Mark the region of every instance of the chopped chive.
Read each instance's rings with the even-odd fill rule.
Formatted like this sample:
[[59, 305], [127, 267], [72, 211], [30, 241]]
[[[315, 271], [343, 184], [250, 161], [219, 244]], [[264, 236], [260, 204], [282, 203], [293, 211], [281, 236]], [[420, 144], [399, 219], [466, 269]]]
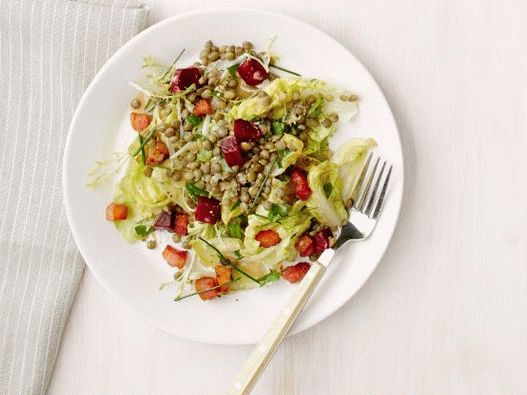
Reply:
[[253, 277], [230, 262], [216, 247], [204, 239], [200, 237], [197, 238], [199, 239], [205, 243], [214, 250], [218, 255], [222, 264], [226, 265], [231, 267], [243, 275], [260, 285], [260, 284], [259, 280]]
[[278, 157], [278, 155], [277, 155], [271, 164], [270, 168], [263, 181], [251, 205], [249, 209], [252, 209], [255, 205], [269, 177], [277, 161]]
[[208, 192], [205, 191], [197, 187], [193, 184], [189, 182], [188, 181], [185, 185], [186, 190], [189, 195], [193, 200], [197, 200], [199, 196], [209, 196]]
[[144, 139], [141, 134], [138, 134], [139, 142], [141, 146], [141, 153], [142, 163], [145, 164], [146, 164], [146, 160], [144, 148], [143, 143]]
[[169, 74], [172, 69], [172, 68], [180, 58], [183, 54], [185, 50], [184, 47], [182, 50], [171, 65], [169, 67], [161, 78], [162, 81], [164, 81], [164, 80], [168, 74]]
[[297, 73], [287, 69], [280, 67], [276, 65], [270, 65], [270, 67], [286, 72], [296, 76], [301, 76], [301, 74]]
[[155, 105], [155, 104], [150, 97], [145, 106], [145, 111], [148, 112], [152, 111], [154, 109]]
[[238, 281], [242, 278], [238, 277], [240, 278], [234, 279], [231, 281], [220, 284], [217, 286], [206, 289], [202, 291], [198, 291], [185, 295], [176, 297], [173, 301], [179, 301], [183, 299], [203, 293], [220, 288], [221, 287]]
[[237, 78], [237, 77], [236, 73], [239, 67], [239, 64], [237, 63], [232, 65], [228, 67], [227, 66], [227, 71], [228, 71], [232, 78]]
[[141, 150], [144, 150], [144, 147], [153, 136], [154, 132], [156, 131], [157, 127], [154, 127], [150, 133], [145, 137], [143, 141], [140, 145], [140, 147], [136, 150], [132, 156], [133, 157], [137, 156]]
[[201, 122], [202, 122], [203, 118], [195, 115], [194, 114], [190, 114], [187, 119], [190, 124], [194, 127], [198, 126]]

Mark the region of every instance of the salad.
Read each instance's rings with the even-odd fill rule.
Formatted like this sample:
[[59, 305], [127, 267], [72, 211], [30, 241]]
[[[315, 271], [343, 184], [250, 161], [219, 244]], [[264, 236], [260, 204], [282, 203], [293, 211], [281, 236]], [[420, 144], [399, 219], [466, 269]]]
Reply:
[[175, 301], [196, 295], [206, 301], [238, 290], [264, 286], [282, 278], [291, 283], [299, 282], [320, 254], [332, 245], [334, 231], [347, 220], [347, 212], [358, 177], [368, 152], [376, 144], [373, 139], [351, 138], [332, 154], [329, 148], [329, 138], [341, 128], [341, 133], [350, 133], [349, 123], [358, 112], [358, 97], [351, 92], [316, 79], [309, 79], [279, 66], [278, 56], [271, 52], [271, 44], [263, 51], [257, 51], [249, 41], [240, 46], [230, 45], [217, 46], [208, 40], [201, 52], [199, 61], [191, 65], [179, 65], [181, 52], [170, 66], [162, 65], [151, 57], [144, 58], [145, 81], [130, 83], [139, 93], [130, 102], [131, 143], [127, 152], [115, 154], [116, 167], [109, 171], [107, 162], [100, 162], [91, 174], [90, 186], [96, 187], [126, 165], [125, 173], [117, 183], [113, 200], [106, 209], [106, 219], [113, 222], [118, 232], [129, 242], [144, 242], [147, 249], [159, 249], [159, 259], [174, 268], [173, 279], [160, 287], [175, 286]]

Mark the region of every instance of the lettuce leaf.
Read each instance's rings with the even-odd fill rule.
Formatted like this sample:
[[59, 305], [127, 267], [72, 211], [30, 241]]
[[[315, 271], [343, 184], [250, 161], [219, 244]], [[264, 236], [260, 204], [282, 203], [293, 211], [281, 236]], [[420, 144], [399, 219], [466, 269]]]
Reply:
[[331, 101], [324, 100], [316, 107], [316, 113], [320, 116], [332, 112], [337, 112], [341, 121], [346, 122], [352, 119], [358, 111], [358, 106], [357, 101], [349, 102], [345, 102], [338, 99], [342, 95], [348, 95], [351, 93], [346, 90], [334, 87], [320, 80], [314, 79], [307, 79], [299, 77], [286, 77], [276, 79], [263, 89], [270, 97], [271, 101], [267, 103], [265, 98], [255, 97], [244, 100], [240, 103], [232, 108], [230, 112], [230, 117], [234, 119], [241, 118], [247, 120], [251, 120], [261, 116], [272, 109], [274, 119], [280, 119], [286, 115], [286, 102], [291, 101], [295, 91], [303, 97], [311, 94], [315, 94], [322, 98], [330, 94], [335, 99]]
[[350, 200], [368, 152], [372, 148], [377, 145], [374, 139], [368, 138], [355, 138], [344, 143], [335, 153], [331, 159], [331, 162], [338, 165], [338, 172], [343, 184], [342, 195], [344, 202], [348, 203]]
[[[205, 240], [218, 249], [227, 259], [236, 260], [237, 258], [235, 251], [239, 251], [242, 247], [242, 243], [240, 239], [228, 237], [216, 237]], [[200, 239], [192, 240], [192, 247], [203, 264], [210, 266], [214, 266], [220, 263], [220, 260], [217, 252]]]
[[272, 176], [277, 176], [283, 173], [289, 166], [294, 164], [302, 155], [303, 146], [304, 146], [302, 141], [296, 137], [290, 134], [284, 134], [281, 140], [286, 144], [286, 148], [283, 152], [279, 152], [281, 157], [277, 164], [273, 169]]
[[344, 205], [342, 195], [342, 181], [340, 178], [337, 165], [328, 161], [325, 161], [309, 169], [308, 176], [308, 182], [312, 192], [311, 197], [307, 200], [306, 205], [310, 213], [322, 224], [332, 227], [340, 226], [347, 219], [347, 212]]
[[[297, 253], [294, 245], [298, 237], [310, 227], [311, 216], [304, 210], [280, 219], [280, 222], [272, 222], [264, 216], [256, 215], [250, 215], [248, 218], [248, 225], [245, 231], [244, 248], [241, 252], [243, 256], [241, 262], [248, 265], [260, 264], [272, 269], [277, 270], [282, 262], [292, 260], [296, 257]], [[278, 233], [281, 239], [280, 243], [274, 246], [266, 248], [260, 247], [259, 243], [255, 238], [256, 234], [262, 230], [267, 230], [272, 229]]]
[[128, 242], [132, 242], [140, 239], [135, 230], [136, 223], [148, 218], [154, 218], [165, 207], [172, 201], [163, 187], [162, 184], [144, 175], [144, 164], [131, 160], [125, 174], [117, 185], [116, 191], [113, 201], [117, 203], [126, 204], [128, 208], [128, 219], [121, 221], [115, 221], [114, 223], [117, 229]]
[[237, 201], [233, 204], [229, 204], [233, 197], [237, 197], [237, 193], [236, 190], [230, 190], [224, 192], [222, 199], [221, 206], [221, 217], [222, 221], [226, 226], [232, 219], [242, 215], [243, 211], [240, 207], [240, 203], [241, 202]]

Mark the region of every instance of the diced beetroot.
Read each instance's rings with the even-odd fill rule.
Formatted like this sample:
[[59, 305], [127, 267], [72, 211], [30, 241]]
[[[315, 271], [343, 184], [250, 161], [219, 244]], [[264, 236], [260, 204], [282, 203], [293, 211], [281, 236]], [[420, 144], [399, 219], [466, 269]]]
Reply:
[[242, 119], [235, 119], [233, 127], [234, 135], [239, 143], [240, 142], [249, 141], [253, 141], [258, 139], [262, 136], [262, 132], [257, 126], [250, 122]]
[[232, 268], [228, 266], [222, 265], [221, 264], [215, 266], [216, 278], [217, 283], [222, 287], [218, 288], [220, 292], [228, 292], [229, 288], [229, 284], [228, 284], [232, 279]]
[[140, 132], [146, 129], [149, 125], [151, 123], [152, 117], [151, 115], [142, 113], [138, 113], [132, 112], [130, 115], [130, 119], [132, 127], [134, 130]]
[[316, 256], [320, 254], [325, 250], [330, 247], [330, 238], [333, 236], [331, 230], [327, 228], [324, 228], [315, 234], [314, 238], [313, 236], [314, 246], [313, 252]]
[[167, 230], [171, 232], [173, 231], [174, 223], [174, 214], [173, 212], [169, 212], [161, 211], [154, 225], [154, 229], [159, 230]]
[[128, 209], [127, 205], [122, 204], [112, 203], [106, 207], [106, 219], [110, 221], [123, 220], [127, 219]]
[[306, 172], [299, 168], [295, 168], [290, 172], [291, 180], [295, 186], [295, 193], [297, 197], [301, 200], [306, 200], [310, 197], [312, 192], [308, 184], [307, 176]]
[[188, 254], [188, 251], [182, 251], [167, 245], [164, 250], [162, 254], [164, 258], [170, 266], [175, 267], [181, 269], [185, 266]]
[[176, 215], [175, 221], [174, 228], [173, 227], [175, 233], [182, 236], [187, 235], [188, 235], [188, 214], [182, 213]]
[[301, 257], [302, 256], [309, 256], [313, 254], [314, 248], [314, 242], [312, 238], [307, 234], [303, 234], [305, 235], [300, 236], [298, 240], [296, 241], [295, 246]]
[[212, 114], [213, 112], [211, 105], [209, 100], [205, 99], [201, 99], [195, 103], [194, 106], [193, 110], [193, 114], [197, 116], [203, 116]]
[[276, 245], [280, 243], [281, 239], [279, 235], [276, 231], [272, 230], [263, 230], [261, 231], [260, 231], [256, 234], [255, 239], [259, 242], [261, 247], [267, 248]]
[[183, 91], [191, 85], [195, 83], [196, 89], [199, 84], [199, 80], [201, 76], [201, 72], [199, 68], [195, 67], [186, 67], [188, 68], [177, 69], [171, 82], [170, 91], [176, 93]]
[[310, 269], [310, 264], [306, 262], [300, 262], [295, 265], [290, 266], [282, 270], [282, 277], [291, 283], [296, 283], [302, 280], [305, 275]]
[[268, 73], [262, 63], [257, 60], [253, 58], [249, 58], [240, 64], [238, 69], [238, 73], [247, 85], [255, 86], [263, 82], [268, 77]]
[[220, 295], [221, 292], [219, 288], [211, 289], [218, 286], [216, 278], [212, 277], [202, 277], [194, 282], [194, 286], [199, 295], [202, 300], [208, 300], [213, 299]]
[[224, 157], [226, 161], [229, 166], [236, 166], [234, 165], [242, 166], [245, 160], [242, 154], [241, 149], [234, 135], [229, 137], [225, 138], [221, 144], [221, 149]]
[[198, 203], [196, 207], [195, 216], [196, 220], [207, 223], [211, 224], [215, 224], [218, 220], [220, 212], [220, 202], [213, 198], [209, 198], [201, 195], [198, 199]]

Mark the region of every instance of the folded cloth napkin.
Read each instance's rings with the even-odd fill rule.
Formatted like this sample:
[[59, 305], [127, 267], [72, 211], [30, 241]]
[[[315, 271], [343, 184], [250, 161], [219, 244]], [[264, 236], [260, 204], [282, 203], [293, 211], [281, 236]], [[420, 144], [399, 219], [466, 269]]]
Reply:
[[3, 99], [0, 120], [0, 258], [0, 394], [42, 394], [46, 391], [59, 347], [61, 334], [82, 273], [84, 264], [71, 237], [62, 206], [61, 170], [64, 145], [71, 117], [83, 91], [107, 58], [125, 42], [147, 26], [148, 9], [136, 1], [114, 0], [73, 1], [61, 0], [2, 0], [0, 5], [0, 84]]

